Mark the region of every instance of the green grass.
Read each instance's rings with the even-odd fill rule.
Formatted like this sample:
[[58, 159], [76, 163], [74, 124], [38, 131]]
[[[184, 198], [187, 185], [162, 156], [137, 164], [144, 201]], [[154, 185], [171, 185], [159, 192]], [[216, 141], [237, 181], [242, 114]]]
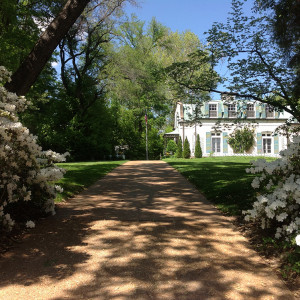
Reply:
[[86, 162], [64, 163], [60, 163], [56, 165], [63, 168], [67, 170], [67, 171], [63, 179], [62, 179], [55, 183], [59, 185], [64, 189], [63, 193], [58, 193], [55, 202], [59, 202], [78, 193], [87, 187], [91, 185], [104, 176], [116, 167], [122, 164], [127, 161], [116, 161], [94, 162]]
[[[255, 196], [255, 192], [251, 185], [251, 183], [255, 175], [246, 173], [245, 169], [250, 167], [250, 161], [255, 160], [260, 157], [206, 157], [208, 158], [192, 159], [165, 159], [165, 161], [175, 168], [184, 176], [213, 203], [223, 212], [232, 215], [240, 215], [242, 210], [251, 208]], [[267, 160], [273, 160], [273, 158], [264, 158]]]

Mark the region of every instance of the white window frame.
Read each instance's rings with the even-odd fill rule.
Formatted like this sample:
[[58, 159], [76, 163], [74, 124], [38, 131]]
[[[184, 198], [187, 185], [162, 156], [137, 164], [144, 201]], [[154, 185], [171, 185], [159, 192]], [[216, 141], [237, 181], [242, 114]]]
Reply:
[[[221, 133], [212, 132], [211, 135], [211, 148], [214, 153], [221, 153], [222, 151], [222, 142]], [[213, 148], [214, 150], [214, 146], [215, 142], [214, 144], [213, 140], [219, 140], [220, 149], [219, 147], [219, 149], [220, 151], [214, 151]], [[216, 149], [218, 150], [218, 148]]]
[[209, 105], [209, 117], [212, 118], [217, 118], [218, 114], [218, 109], [217, 104], [212, 104], [214, 103], [210, 104]]
[[[264, 132], [263, 134], [262, 132], [262, 150], [263, 154], [272, 154], [273, 152], [273, 141], [272, 134], [268, 132]], [[265, 150], [264, 144], [268, 139], [270, 142], [270, 152], [266, 151]]]
[[247, 106], [247, 118], [253, 118], [255, 117], [255, 113], [254, 104], [252, 103], [248, 103]]
[[265, 109], [266, 117], [267, 118], [274, 118], [275, 114], [275, 112], [274, 107], [273, 107], [270, 105], [266, 105]]
[[228, 104], [228, 117], [231, 118], [236, 118], [237, 115], [236, 110], [236, 104], [232, 103], [233, 104]]

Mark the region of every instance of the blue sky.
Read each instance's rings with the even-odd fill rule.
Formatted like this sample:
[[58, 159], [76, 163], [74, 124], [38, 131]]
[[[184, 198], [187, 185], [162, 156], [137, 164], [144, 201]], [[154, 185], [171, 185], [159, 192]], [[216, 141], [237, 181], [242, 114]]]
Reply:
[[231, 7], [231, 0], [137, 0], [139, 7], [134, 7], [128, 4], [125, 10], [127, 14], [135, 13], [139, 19], [148, 22], [154, 17], [164, 25], [168, 27], [173, 31], [177, 31], [182, 32], [186, 30], [189, 30], [195, 33], [204, 44], [205, 40], [204, 32], [211, 28], [213, 22], [225, 22]]

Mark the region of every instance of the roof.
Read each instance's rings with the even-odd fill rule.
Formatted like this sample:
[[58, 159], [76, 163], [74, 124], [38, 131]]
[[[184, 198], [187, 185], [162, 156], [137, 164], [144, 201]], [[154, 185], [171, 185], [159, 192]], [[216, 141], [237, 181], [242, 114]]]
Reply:
[[179, 135], [179, 131], [177, 127], [174, 131], [167, 133], [163, 134], [166, 135]]

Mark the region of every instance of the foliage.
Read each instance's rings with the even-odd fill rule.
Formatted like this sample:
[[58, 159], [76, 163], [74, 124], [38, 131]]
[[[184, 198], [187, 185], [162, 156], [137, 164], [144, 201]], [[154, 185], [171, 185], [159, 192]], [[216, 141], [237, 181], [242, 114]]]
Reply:
[[300, 219], [299, 215], [300, 195], [300, 143], [300, 138], [298, 135], [288, 146], [288, 148], [280, 153], [282, 157], [272, 162], [267, 162], [263, 159], [252, 162], [252, 167], [246, 171], [253, 174], [262, 174], [258, 177], [255, 177], [252, 183], [253, 189], [259, 189], [260, 193], [257, 197], [257, 201], [253, 205], [253, 209], [244, 212], [246, 215], [244, 220], [255, 220], [260, 222], [262, 229], [270, 228], [277, 239], [285, 239], [294, 243], [296, 235], [300, 236]]
[[23, 0], [19, 1], [3, 0], [0, 3], [0, 65], [4, 66], [11, 71], [15, 71], [31, 50], [42, 31], [41, 31], [44, 26], [49, 23], [51, 19], [59, 10], [63, 5], [65, 1], [60, 0], [48, 1], [50, 0], [32, 1], [27, 1]]
[[167, 144], [166, 151], [168, 152], [172, 152], [173, 154], [175, 153], [177, 149], [177, 145], [175, 141], [171, 139], [170, 139]]
[[[190, 55], [190, 59], [183, 63], [174, 63], [169, 69], [169, 74], [174, 81], [178, 84], [188, 93], [195, 95], [202, 92], [214, 92], [226, 94], [242, 99], [250, 99], [271, 105], [279, 110], [284, 110], [292, 115], [299, 120], [300, 114], [299, 98], [293, 91], [296, 78], [296, 73], [294, 68], [287, 65], [287, 61], [284, 53], [273, 41], [270, 33], [271, 29], [272, 19], [267, 15], [255, 15], [251, 14], [245, 15], [243, 12], [243, 6], [246, 1], [232, 0], [232, 11], [225, 24], [219, 23], [215, 23], [209, 31], [207, 39], [208, 45], [207, 49], [201, 49]], [[226, 74], [216, 75], [215, 68], [226, 62]], [[206, 72], [200, 76], [195, 76], [195, 71], [203, 65], [210, 67], [205, 67]], [[223, 84], [223, 90], [217, 89], [216, 85], [217, 81]]]
[[263, 11], [266, 13], [270, 14], [271, 24], [271, 28], [272, 36], [274, 40], [279, 46], [283, 51], [287, 59], [289, 66], [294, 69], [297, 75], [296, 79], [294, 82], [294, 87], [293, 92], [295, 97], [299, 99], [300, 95], [300, 47], [299, 43], [300, 35], [300, 20], [299, 16], [300, 6], [300, 2], [296, 0], [266, 0], [262, 1], [260, 0], [256, 0], [256, 7], [258, 11]]
[[179, 137], [178, 143], [177, 145], [176, 158], [182, 158], [183, 153], [182, 140], [180, 135]]
[[254, 144], [255, 140], [254, 135], [254, 130], [251, 129], [247, 127], [245, 127], [241, 129], [236, 129], [233, 133], [229, 135], [228, 139], [228, 143], [232, 148], [235, 154], [236, 153], [244, 153], [250, 150]]
[[184, 142], [183, 148], [183, 152], [182, 157], [186, 159], [189, 158], [190, 158], [191, 154], [189, 140], [188, 142], [187, 136]]
[[[2, 227], [10, 231], [14, 225], [15, 221], [26, 222], [27, 226], [33, 227], [34, 223], [30, 219], [38, 218], [41, 214], [50, 213], [54, 214], [54, 199], [57, 191], [61, 188], [52, 184], [55, 181], [62, 177], [64, 173], [63, 169], [57, 167], [52, 163], [55, 161], [64, 161], [67, 154], [60, 155], [50, 150], [43, 152], [41, 148], [37, 143], [36, 139], [19, 121], [17, 114], [26, 108], [27, 103], [24, 97], [18, 97], [14, 94], [8, 92], [4, 87], [0, 85], [0, 164], [3, 171], [0, 177], [0, 220]], [[0, 82], [4, 82], [9, 81], [9, 74], [4, 67], [0, 67]]]
[[63, 192], [59, 193], [54, 201], [59, 202], [78, 193], [98, 180], [103, 177], [113, 169], [127, 161], [104, 161], [102, 162], [86, 162], [66, 163], [62, 163], [56, 164], [61, 168], [65, 169], [67, 172], [63, 178], [55, 183], [59, 185], [63, 188]]
[[[201, 47], [201, 43], [196, 35], [188, 31], [181, 34], [177, 32], [171, 32], [171, 30], [161, 24], [154, 19], [146, 27], [144, 22], [138, 20], [136, 16], [132, 16], [132, 18], [121, 25], [117, 32], [119, 40], [111, 50], [111, 55], [109, 64], [107, 65], [109, 98], [112, 102], [117, 103], [125, 109], [131, 110], [135, 122], [133, 127], [136, 131], [134, 136], [139, 136], [140, 141], [136, 140], [140, 147], [143, 142], [142, 136], [144, 131], [144, 126], [143, 117], [147, 111], [149, 121], [155, 130], [160, 131], [165, 129], [166, 118], [169, 125], [172, 123], [170, 114], [174, 105], [174, 99], [185, 99], [183, 98], [178, 98], [177, 92], [173, 89], [174, 85], [170, 83], [165, 74], [165, 68], [175, 62], [186, 60], [188, 54]], [[119, 139], [123, 139], [120, 135]]]
[[200, 138], [198, 133], [197, 136], [195, 148], [195, 158], [202, 158], [202, 151], [200, 143]]

